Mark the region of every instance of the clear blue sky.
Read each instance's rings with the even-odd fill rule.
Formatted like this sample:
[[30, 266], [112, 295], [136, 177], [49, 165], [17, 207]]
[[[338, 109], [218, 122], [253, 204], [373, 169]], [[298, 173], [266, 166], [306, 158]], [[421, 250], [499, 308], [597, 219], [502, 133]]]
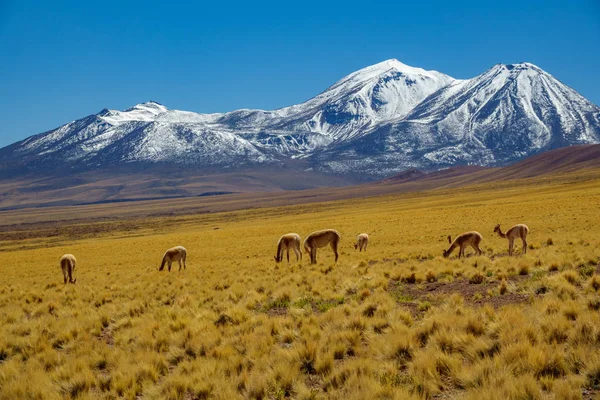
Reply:
[[171, 108], [201, 112], [222, 112], [244, 107], [272, 109], [305, 101], [350, 72], [389, 58], [396, 58], [406, 64], [440, 71], [457, 78], [473, 77], [497, 63], [532, 62], [575, 89], [596, 104], [600, 104], [600, 0], [409, 1], [372, 2], [326, 1], [231, 2], [227, 1], [195, 2], [153, 1], [118, 2], [0, 0], [0, 147], [106, 108], [123, 109], [148, 100], [155, 100]]

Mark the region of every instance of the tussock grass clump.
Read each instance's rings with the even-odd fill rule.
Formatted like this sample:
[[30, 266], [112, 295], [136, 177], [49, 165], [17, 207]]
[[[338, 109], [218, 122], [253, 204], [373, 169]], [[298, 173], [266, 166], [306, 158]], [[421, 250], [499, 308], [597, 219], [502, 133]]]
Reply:
[[600, 364], [596, 361], [594, 364], [589, 367], [587, 373], [586, 372], [587, 383], [586, 381], [587, 386], [591, 388], [596, 390], [600, 389]]
[[416, 279], [415, 273], [413, 272], [401, 278], [401, 282], [405, 283], [412, 284], [416, 283], [417, 280]]
[[545, 350], [541, 349], [534, 353], [530, 353], [530, 362], [534, 371], [534, 375], [536, 378], [549, 377], [556, 379], [564, 376], [567, 372], [567, 366], [565, 361], [561, 354], [550, 349]]
[[297, 350], [295, 359], [296, 359], [300, 369], [303, 373], [310, 374], [316, 374], [317, 354], [317, 344], [314, 342], [308, 342], [304, 341]]
[[572, 285], [577, 285], [579, 282], [579, 278], [576, 272], [572, 270], [566, 270], [568, 271], [564, 271], [561, 275], [563, 279], [567, 282]]
[[548, 291], [548, 287], [545, 283], [541, 283], [535, 288], [534, 293], [538, 295], [542, 295], [547, 293]]
[[220, 314], [218, 318], [214, 321], [215, 326], [219, 326], [221, 327], [229, 324], [233, 324], [233, 319], [229, 316], [225, 314]]
[[587, 264], [582, 264], [577, 268], [579, 269], [579, 273], [582, 277], [584, 279], [590, 277], [595, 274], [596, 269], [595, 265], [588, 264], [586, 263]]
[[485, 326], [483, 322], [479, 319], [471, 317], [470, 317], [467, 322], [465, 329], [466, 332], [476, 337], [482, 336], [485, 332]]
[[587, 305], [588, 309], [595, 311], [596, 311], [600, 310], [600, 299], [590, 299], [589, 301], [588, 299]]
[[370, 318], [374, 316], [376, 311], [377, 311], [377, 305], [375, 304], [368, 304], [363, 310], [362, 314], [365, 316]]
[[518, 274], [522, 276], [524, 275], [528, 275], [529, 273], [529, 265], [524, 263], [522, 264], [520, 264], [518, 268]]
[[600, 277], [598, 274], [594, 274], [588, 282], [588, 285], [593, 291], [598, 292], [600, 289]]
[[437, 281], [437, 277], [435, 273], [433, 271], [429, 270], [428, 270], [426, 274], [426, 281], [430, 283], [435, 282]]
[[366, 288], [360, 292], [359, 297], [360, 300], [363, 301], [367, 298], [371, 296], [371, 290], [370, 290]]
[[484, 282], [485, 278], [480, 272], [475, 272], [469, 279], [469, 283], [472, 284], [480, 284]]
[[502, 296], [503, 295], [508, 292], [508, 288], [506, 279], [503, 279], [500, 284], [499, 287], [499, 292]]

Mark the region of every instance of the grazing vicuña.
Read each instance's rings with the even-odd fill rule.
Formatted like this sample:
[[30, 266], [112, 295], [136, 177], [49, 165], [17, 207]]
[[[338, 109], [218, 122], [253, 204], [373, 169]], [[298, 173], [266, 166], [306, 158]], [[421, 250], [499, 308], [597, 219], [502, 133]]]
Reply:
[[368, 234], [364, 233], [357, 235], [357, 240], [354, 246], [355, 249], [359, 249], [359, 251], [365, 250], [366, 252], [368, 246], [369, 238]]
[[310, 254], [311, 260], [311, 264], [315, 264], [317, 262], [316, 257], [317, 252], [317, 248], [325, 247], [329, 244], [335, 256], [335, 263], [338, 259], [338, 246], [340, 239], [340, 234], [336, 230], [330, 229], [318, 231], [312, 233], [305, 239], [304, 244], [304, 249], [306, 253]]
[[453, 251], [456, 247], [460, 247], [459, 254], [459, 258], [464, 255], [464, 250], [466, 246], [471, 246], [475, 250], [478, 255], [482, 254], [479, 244], [482, 239], [482, 235], [475, 231], [471, 231], [458, 235], [452, 242], [451, 235], [448, 236], [448, 240], [450, 244], [449, 248], [443, 252], [443, 257], [448, 257]]
[[74, 283], [77, 281], [72, 276], [76, 266], [76, 259], [74, 255], [70, 254], [64, 254], [60, 259], [60, 264], [64, 279], [64, 283], [67, 284], [67, 277], [69, 283]]
[[171, 265], [173, 261], [178, 261], [179, 265], [179, 271], [182, 267], [182, 260], [184, 269], [186, 268], [186, 259], [187, 253], [186, 249], [182, 246], [177, 246], [167, 250], [164, 255], [162, 261], [159, 271], [163, 270], [166, 263], [168, 263], [168, 270], [171, 271]]
[[287, 253], [287, 260], [289, 265], [289, 252], [291, 247], [296, 255], [297, 261], [302, 259], [302, 253], [300, 249], [300, 245], [301, 239], [299, 235], [295, 233], [290, 233], [281, 236], [278, 242], [277, 247], [277, 253], [274, 257], [276, 262], [281, 262], [283, 258], [283, 253], [285, 249]]

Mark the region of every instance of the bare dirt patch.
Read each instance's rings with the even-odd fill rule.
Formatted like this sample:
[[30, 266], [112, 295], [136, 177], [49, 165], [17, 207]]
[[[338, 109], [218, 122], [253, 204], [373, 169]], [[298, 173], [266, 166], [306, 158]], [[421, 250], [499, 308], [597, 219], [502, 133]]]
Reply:
[[[395, 297], [415, 315], [419, 313], [418, 301], [434, 301], [440, 298], [449, 296], [453, 294], [460, 294], [468, 304], [481, 306], [485, 304], [489, 304], [496, 308], [510, 304], [524, 303], [529, 301], [529, 295], [521, 293], [508, 293], [501, 295], [496, 295], [490, 296], [489, 293], [495, 290], [499, 284], [498, 282], [486, 282], [479, 284], [475, 284], [471, 283], [467, 280], [462, 280], [449, 283], [437, 282], [417, 284], [402, 283], [398, 281], [391, 280], [388, 285], [388, 292], [395, 293]], [[509, 280], [519, 282], [528, 278], [525, 276], [514, 276]]]
[[529, 302], [529, 296], [525, 294], [515, 293], [507, 293], [509, 294], [500, 295], [471, 301], [475, 305], [480, 305], [489, 304], [495, 308], [498, 308], [507, 305], [512, 304], [516, 304]]

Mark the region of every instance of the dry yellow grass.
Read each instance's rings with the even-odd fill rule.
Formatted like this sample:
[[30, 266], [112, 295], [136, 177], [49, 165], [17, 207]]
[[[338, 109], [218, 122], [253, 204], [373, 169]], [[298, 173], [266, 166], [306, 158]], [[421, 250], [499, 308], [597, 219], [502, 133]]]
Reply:
[[[524, 186], [488, 185], [446, 191], [362, 199], [289, 207], [154, 219], [134, 230], [124, 220], [107, 231], [79, 225], [80, 240], [68, 229], [54, 237], [22, 237], [3, 244], [0, 284], [0, 398], [147, 398], [151, 399], [234, 398], [384, 398], [563, 399], [594, 395], [600, 386], [600, 178], [566, 184], [564, 178]], [[330, 249], [319, 249], [319, 263], [273, 263], [278, 236], [293, 230], [303, 236], [322, 228], [336, 228], [342, 235], [339, 263], [334, 265]], [[448, 236], [469, 230], [482, 232], [484, 256], [442, 259]], [[526, 223], [530, 229], [530, 248], [526, 256], [507, 257], [508, 242], [491, 232], [496, 224]], [[164, 249], [181, 244], [189, 250], [186, 271], [157, 272]], [[78, 260], [76, 285], [63, 285], [58, 259], [64, 253], [74, 253]], [[354, 237], [363, 231], [370, 235], [369, 251], [360, 253], [353, 249]]]

